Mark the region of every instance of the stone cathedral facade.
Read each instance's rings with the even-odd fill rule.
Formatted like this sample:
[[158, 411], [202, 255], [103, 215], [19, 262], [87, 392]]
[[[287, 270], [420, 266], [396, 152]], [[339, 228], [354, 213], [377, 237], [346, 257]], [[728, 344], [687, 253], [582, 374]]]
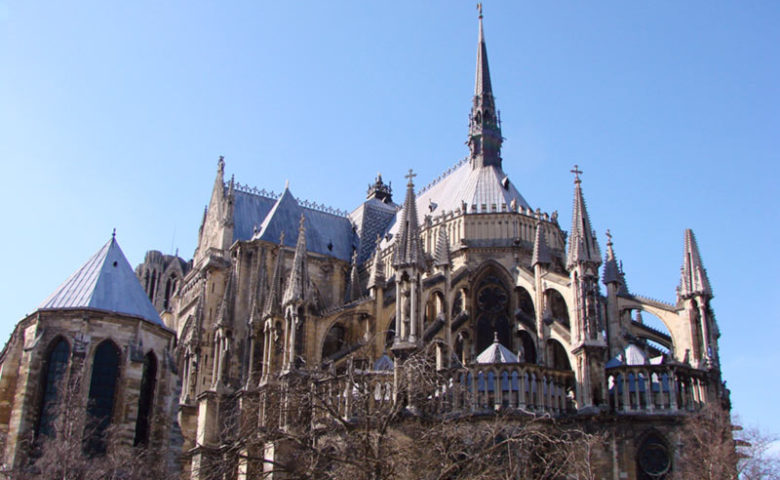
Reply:
[[[146, 298], [143, 312], [111, 304], [94, 308], [84, 303], [46, 303], [20, 323], [2, 355], [0, 426], [5, 431], [4, 462], [23, 457], [15, 439], [45, 427], [46, 376], [83, 365], [88, 376], [102, 339], [109, 339], [119, 364], [119, 386], [125, 407], [111, 406], [109, 420], [126, 425], [128, 442], [149, 439], [148, 426], [138, 424], [153, 406], [172, 419], [152, 437], [161, 445], [176, 445], [183, 478], [198, 479], [205, 463], [217, 461], [226, 400], [258, 393], [284, 375], [297, 370], [364, 373], [366, 380], [394, 386], [407, 356], [424, 348], [431, 352], [435, 369], [454, 372], [449, 384], [468, 382], [469, 395], [449, 402], [450, 408], [468, 412], [512, 409], [536, 415], [612, 418], [613, 449], [603, 478], [660, 479], [674, 468], [678, 419], [706, 404], [729, 405], [719, 370], [718, 329], [710, 304], [712, 292], [693, 232], [684, 231], [681, 279], [673, 304], [652, 300], [629, 290], [611, 235], [597, 240], [587, 211], [581, 171], [574, 166], [572, 223], [530, 205], [503, 171], [501, 122], [493, 93], [480, 14], [475, 88], [469, 121], [468, 154], [425, 187], [417, 188], [412, 170], [400, 196], [378, 175], [368, 188], [365, 200], [351, 212], [342, 212], [296, 198], [288, 186], [278, 195], [225, 178], [225, 160], [219, 158], [213, 189], [198, 232], [198, 245], [190, 262], [152, 250], [135, 270], [137, 280]], [[643, 323], [641, 311], [658, 317], [669, 331], [664, 332]], [[151, 361], [155, 364], [157, 383], [144, 387]], [[261, 472], [243, 474], [247, 478], [261, 478]]]

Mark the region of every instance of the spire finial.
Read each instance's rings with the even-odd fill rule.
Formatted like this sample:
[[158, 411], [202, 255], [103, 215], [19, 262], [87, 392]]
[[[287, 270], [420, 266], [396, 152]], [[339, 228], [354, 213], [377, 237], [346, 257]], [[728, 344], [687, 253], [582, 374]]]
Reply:
[[478, 2], [477, 5], [477, 9], [479, 13], [479, 19], [481, 20], [483, 17], [483, 9], [482, 2]]
[[112, 240], [115, 240], [116, 234], [116, 229], [114, 226], [112, 233]]
[[499, 339], [498, 336], [497, 331], [494, 330], [494, 343], [499, 343]]
[[577, 164], [575, 164], [573, 170], [569, 171], [575, 175], [575, 179], [574, 183], [576, 184], [580, 184], [581, 182], [580, 175], [584, 172], [579, 169], [579, 168]]
[[407, 185], [408, 187], [412, 187], [414, 186], [413, 182], [413, 178], [417, 176], [417, 174], [414, 174], [412, 169], [409, 169], [409, 170], [408, 174], [403, 178], [407, 178], [409, 180]]
[[607, 242], [607, 246], [611, 247], [613, 244], [612, 239], [612, 235], [610, 229], [607, 229], [606, 232]]

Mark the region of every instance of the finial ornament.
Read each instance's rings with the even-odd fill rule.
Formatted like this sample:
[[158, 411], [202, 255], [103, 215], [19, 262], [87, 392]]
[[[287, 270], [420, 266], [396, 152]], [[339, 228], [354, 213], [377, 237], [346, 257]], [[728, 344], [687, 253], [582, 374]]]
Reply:
[[409, 173], [404, 177], [407, 178], [409, 180], [408, 185], [409, 186], [413, 186], [413, 178], [417, 176], [417, 174], [414, 174], [412, 169], [409, 169]]
[[577, 164], [575, 164], [573, 169], [570, 172], [575, 174], [575, 184], [577, 184], [581, 183], [580, 175], [584, 172], [579, 169], [579, 168]]
[[478, 2], [477, 5], [477, 9], [479, 13], [479, 19], [482, 19], [483, 17], [482, 2]]
[[113, 228], [112, 235], [112, 240], [115, 240], [116, 234], [116, 228]]
[[606, 236], [608, 240], [607, 243], [607, 245], [612, 245], [612, 235], [610, 230], [608, 228], [606, 231]]

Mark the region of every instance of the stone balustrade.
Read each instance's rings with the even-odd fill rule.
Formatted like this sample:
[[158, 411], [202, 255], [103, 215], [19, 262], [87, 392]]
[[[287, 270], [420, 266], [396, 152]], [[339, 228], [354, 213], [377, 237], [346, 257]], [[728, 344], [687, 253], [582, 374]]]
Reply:
[[613, 412], [628, 414], [641, 413], [672, 413], [682, 410], [692, 411], [700, 408], [709, 401], [707, 373], [703, 371], [680, 365], [639, 365], [613, 367], [606, 370], [609, 409]]

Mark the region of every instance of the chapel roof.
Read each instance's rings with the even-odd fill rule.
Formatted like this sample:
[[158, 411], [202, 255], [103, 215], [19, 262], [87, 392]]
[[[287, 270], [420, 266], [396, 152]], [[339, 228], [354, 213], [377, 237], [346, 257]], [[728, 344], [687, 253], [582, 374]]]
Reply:
[[164, 325], [113, 235], [112, 238], [61, 285], [39, 306], [39, 310], [74, 309], [96, 309], [139, 317], [158, 325]]

